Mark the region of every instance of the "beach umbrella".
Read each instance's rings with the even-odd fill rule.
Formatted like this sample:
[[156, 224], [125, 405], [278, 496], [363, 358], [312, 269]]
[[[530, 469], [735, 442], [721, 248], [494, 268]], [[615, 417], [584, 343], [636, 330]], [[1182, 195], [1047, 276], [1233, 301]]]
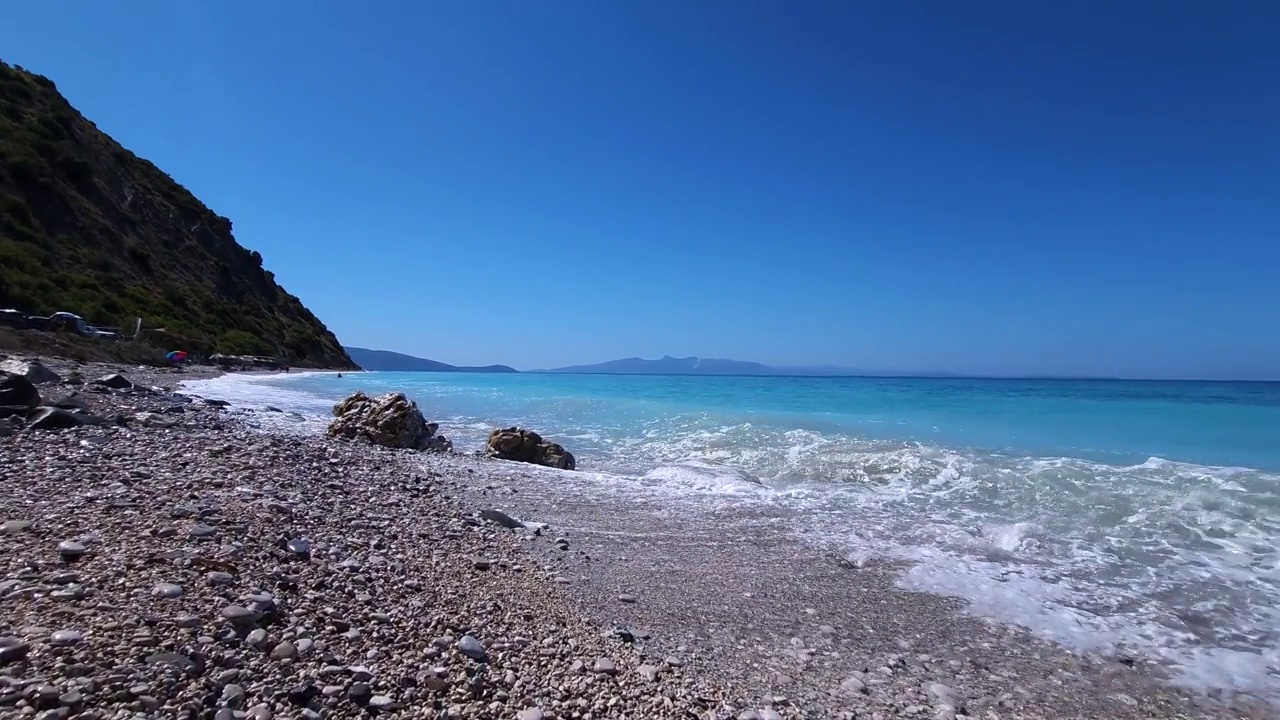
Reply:
[[166, 359], [173, 362], [177, 362], [185, 360], [188, 354], [184, 351], [173, 351], [166, 354]]

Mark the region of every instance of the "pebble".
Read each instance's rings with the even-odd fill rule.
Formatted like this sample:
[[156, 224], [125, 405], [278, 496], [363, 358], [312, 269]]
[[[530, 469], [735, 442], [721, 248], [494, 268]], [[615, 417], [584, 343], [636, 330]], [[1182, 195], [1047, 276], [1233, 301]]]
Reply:
[[544, 720], [544, 712], [539, 708], [534, 708], [530, 708], [520, 711], [517, 715], [517, 720]]
[[862, 693], [866, 692], [866, 685], [859, 677], [849, 677], [841, 683], [841, 689], [847, 692], [856, 693]]
[[58, 551], [61, 556], [67, 559], [73, 559], [82, 556], [86, 551], [85, 545], [74, 541], [63, 541], [58, 544]]
[[593, 665], [593, 672], [597, 674], [612, 675], [616, 674], [617, 668], [613, 660], [606, 658], [598, 658]]
[[657, 666], [646, 664], [638, 666], [638, 672], [648, 681], [653, 682], [657, 680], [660, 670]]
[[744, 710], [737, 715], [737, 720], [761, 720], [760, 714], [753, 710]]
[[303, 538], [294, 538], [287, 541], [286, 546], [287, 551], [294, 554], [302, 557], [306, 557], [310, 556], [313, 547], [311, 542]]
[[222, 700], [226, 707], [235, 710], [239, 709], [246, 703], [246, 693], [244, 688], [237, 684], [228, 684], [223, 687], [222, 696]]
[[189, 536], [199, 539], [212, 537], [217, 532], [216, 528], [206, 524], [200, 523], [192, 526], [188, 531]]
[[384, 710], [390, 708], [393, 704], [392, 698], [384, 695], [374, 695], [369, 701], [369, 706], [374, 709], [379, 710]]
[[477, 661], [483, 661], [486, 657], [486, 651], [482, 644], [475, 638], [469, 635], [464, 635], [456, 644], [457, 649], [466, 656]]
[[69, 629], [56, 631], [50, 635], [49, 641], [53, 645], [59, 647], [65, 647], [79, 644], [84, 640], [84, 634], [78, 631]]
[[766, 708], [759, 711], [760, 720], [783, 720], [782, 715], [772, 708]]
[[184, 589], [179, 585], [172, 583], [159, 583], [152, 588], [152, 594], [158, 597], [169, 599], [173, 599], [181, 597], [184, 593]]
[[27, 656], [30, 650], [30, 644], [18, 638], [10, 637], [0, 637], [0, 664], [6, 664], [17, 661]]
[[475, 569], [484, 571], [490, 569], [491, 565], [490, 560], [483, 558], [475, 558], [473, 561], [473, 566]]
[[365, 682], [355, 682], [351, 687], [348, 693], [349, 698], [358, 705], [364, 705], [370, 703], [373, 696], [371, 687]]
[[18, 533], [30, 530], [33, 525], [33, 521], [23, 520], [6, 520], [0, 527], [0, 534], [11, 534]]
[[266, 630], [261, 628], [257, 628], [249, 633], [245, 639], [245, 643], [251, 647], [259, 647], [265, 644], [268, 638]]
[[297, 648], [290, 642], [286, 641], [278, 644], [271, 650], [270, 657], [274, 660], [280, 661], [297, 657]]
[[214, 586], [224, 586], [232, 584], [235, 578], [229, 573], [221, 571], [209, 571], [205, 577], [209, 585]]
[[632, 604], [637, 602], [637, 598], [633, 595], [627, 594], [621, 594], [617, 597], [619, 601], [625, 603]]
[[256, 623], [262, 616], [261, 612], [253, 610], [237, 605], [228, 605], [220, 611], [221, 616], [232, 623], [244, 625]]

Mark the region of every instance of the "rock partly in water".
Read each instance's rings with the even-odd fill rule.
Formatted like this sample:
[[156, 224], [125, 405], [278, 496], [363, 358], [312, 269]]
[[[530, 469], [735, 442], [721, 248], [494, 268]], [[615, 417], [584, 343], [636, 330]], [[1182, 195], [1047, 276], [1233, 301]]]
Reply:
[[0, 365], [0, 370], [23, 377], [33, 384], [61, 383], [62, 379], [58, 374], [37, 361], [26, 362], [15, 360], [10, 360]]
[[372, 398], [362, 392], [357, 392], [334, 406], [334, 419], [328, 427], [328, 435], [353, 439], [363, 439], [380, 446], [420, 450], [451, 451], [452, 445], [445, 437], [435, 434], [438, 427], [435, 423], [427, 423], [416, 404], [402, 393], [389, 393]]
[[21, 375], [0, 371], [0, 406], [11, 406], [33, 408], [39, 405], [41, 401], [39, 392], [31, 381]]
[[486, 448], [487, 455], [501, 459], [523, 462], [561, 469], [573, 470], [577, 466], [574, 456], [559, 444], [543, 440], [538, 434], [532, 431], [513, 427], [505, 429], [495, 429], [489, 435]]

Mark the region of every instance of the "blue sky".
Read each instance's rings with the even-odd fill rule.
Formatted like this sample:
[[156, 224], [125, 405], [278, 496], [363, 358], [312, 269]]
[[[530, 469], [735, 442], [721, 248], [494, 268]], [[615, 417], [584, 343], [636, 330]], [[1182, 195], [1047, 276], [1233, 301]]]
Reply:
[[399, 350], [455, 363], [503, 362], [526, 368], [669, 354], [905, 371], [1146, 376], [1280, 377], [1280, 5], [1263, 2], [567, 2], [161, 2], [83, 2], [16, 4], [0, 26], [0, 57], [51, 77], [73, 104], [126, 147], [152, 160], [235, 224], [238, 241], [263, 253], [268, 267], [348, 344]]

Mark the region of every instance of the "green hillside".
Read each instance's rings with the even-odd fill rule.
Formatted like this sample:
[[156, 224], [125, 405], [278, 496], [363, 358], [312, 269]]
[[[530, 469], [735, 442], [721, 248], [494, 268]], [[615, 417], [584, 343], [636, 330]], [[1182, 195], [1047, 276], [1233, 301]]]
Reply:
[[300, 364], [346, 367], [353, 365], [334, 335], [296, 298], [278, 285], [258, 254], [236, 243], [230, 220], [213, 212], [152, 163], [133, 154], [96, 128], [63, 98], [49, 79], [0, 62], [0, 305], [34, 313], [73, 312], [98, 325], [129, 326], [133, 317], [142, 317], [146, 328], [161, 328], [193, 351], [282, 355]]

